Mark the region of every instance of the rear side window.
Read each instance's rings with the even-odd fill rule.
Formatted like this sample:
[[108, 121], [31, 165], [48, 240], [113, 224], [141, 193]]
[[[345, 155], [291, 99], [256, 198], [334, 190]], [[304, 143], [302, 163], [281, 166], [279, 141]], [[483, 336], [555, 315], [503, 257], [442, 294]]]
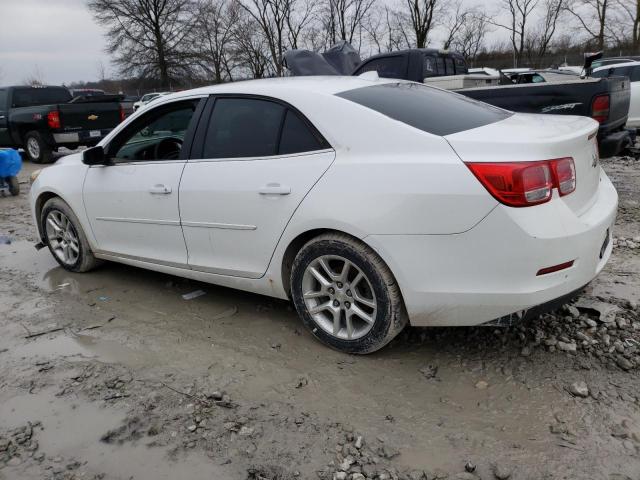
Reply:
[[[630, 78], [632, 82], [640, 81], [640, 66], [635, 66], [637, 67], [632, 67], [632, 71], [631, 76]], [[0, 94], [1, 96], [1, 92]]]
[[251, 98], [218, 98], [215, 102], [213, 111], [207, 128], [202, 158], [227, 158], [260, 157], [307, 152], [328, 148], [326, 141], [295, 112], [284, 105], [273, 101]]
[[22, 87], [13, 89], [12, 102], [12, 107], [15, 108], [41, 105], [67, 103], [72, 99], [72, 95], [66, 88], [60, 87]]
[[435, 135], [448, 135], [494, 123], [509, 117], [512, 113], [484, 103], [453, 93], [415, 83], [390, 83], [360, 88], [339, 93], [338, 96], [369, 108], [413, 127]]
[[452, 58], [448, 57], [445, 58], [446, 75], [453, 75], [455, 74], [454, 67], [454, 63]]
[[423, 77], [429, 77], [436, 76], [437, 74], [436, 60], [435, 56], [429, 55], [425, 55], [423, 59]]
[[407, 64], [406, 57], [400, 56], [389, 56], [386, 57], [375, 59], [368, 62], [359, 69], [357, 73], [358, 75], [369, 71], [376, 71], [381, 78], [397, 78], [401, 79], [406, 77]]
[[4, 89], [0, 89], [0, 109], [2, 112], [6, 108], [7, 96], [7, 91]]
[[458, 57], [454, 57], [456, 74], [464, 74], [468, 73], [468, 70], [465, 62], [463, 58]]
[[323, 149], [323, 145], [299, 116], [291, 110], [287, 110], [283, 127], [278, 153], [282, 155], [305, 152]]

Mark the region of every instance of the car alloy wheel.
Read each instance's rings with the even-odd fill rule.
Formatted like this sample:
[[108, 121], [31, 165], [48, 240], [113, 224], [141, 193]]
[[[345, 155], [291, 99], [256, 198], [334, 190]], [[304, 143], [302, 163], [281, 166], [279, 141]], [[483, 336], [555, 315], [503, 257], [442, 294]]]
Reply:
[[60, 261], [66, 265], [72, 266], [76, 264], [80, 254], [80, 241], [77, 233], [72, 223], [65, 214], [57, 210], [52, 210], [47, 214], [46, 221], [46, 233], [49, 244], [54, 254]]
[[30, 137], [27, 139], [26, 146], [30, 159], [39, 159], [41, 154], [41, 151], [40, 146], [37, 139], [33, 137]]
[[362, 337], [369, 333], [375, 322], [377, 311], [377, 303], [371, 283], [362, 270], [346, 258], [336, 255], [323, 255], [312, 261], [305, 270], [302, 281], [303, 297], [306, 308], [317, 325], [330, 335], [343, 340], [354, 340]]

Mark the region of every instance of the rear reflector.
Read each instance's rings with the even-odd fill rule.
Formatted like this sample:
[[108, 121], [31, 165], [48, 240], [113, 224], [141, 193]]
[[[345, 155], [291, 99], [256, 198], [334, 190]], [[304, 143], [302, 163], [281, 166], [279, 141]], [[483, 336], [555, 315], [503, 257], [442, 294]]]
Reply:
[[610, 98], [608, 94], [599, 95], [594, 98], [592, 102], [592, 118], [600, 123], [604, 123], [608, 120], [610, 107]]
[[537, 273], [536, 275], [539, 276], [548, 274], [563, 270], [572, 267], [574, 263], [573, 259], [572, 261], [567, 262], [557, 265], [540, 269]]
[[513, 207], [524, 207], [536, 205], [549, 201], [552, 196], [552, 189], [557, 188], [561, 196], [569, 194], [575, 190], [576, 184], [575, 165], [571, 157], [550, 160], [529, 162], [481, 163], [466, 163], [467, 166], [494, 198], [505, 205]]

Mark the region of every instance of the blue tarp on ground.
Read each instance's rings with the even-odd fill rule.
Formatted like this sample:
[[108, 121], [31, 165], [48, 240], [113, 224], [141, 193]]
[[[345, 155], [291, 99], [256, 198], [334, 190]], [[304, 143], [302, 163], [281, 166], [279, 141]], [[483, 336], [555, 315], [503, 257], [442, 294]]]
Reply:
[[17, 150], [10, 149], [0, 149], [0, 177], [12, 177], [17, 175], [21, 169], [22, 163], [21, 157]]

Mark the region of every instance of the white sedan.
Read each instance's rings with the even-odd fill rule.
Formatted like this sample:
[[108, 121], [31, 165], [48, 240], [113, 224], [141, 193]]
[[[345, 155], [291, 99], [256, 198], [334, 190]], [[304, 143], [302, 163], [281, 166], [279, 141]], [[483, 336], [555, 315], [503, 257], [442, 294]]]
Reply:
[[149, 93], [142, 96], [138, 101], [134, 102], [132, 107], [134, 112], [147, 104], [153, 100], [162, 96], [168, 95], [171, 92], [152, 92], [154, 93]]
[[31, 191], [31, 206], [40, 237], [63, 268], [75, 272], [87, 272], [104, 259], [293, 301], [300, 316], [313, 335], [334, 348], [353, 353], [373, 352], [388, 343], [408, 322], [417, 326], [477, 325], [500, 319], [518, 318], [534, 307], [568, 295], [590, 282], [604, 266], [611, 253], [611, 232], [617, 209], [617, 192], [599, 165], [596, 142], [597, 122], [585, 117], [515, 114], [440, 89], [403, 81], [349, 77], [300, 77], [229, 83], [168, 95], [128, 118], [95, 147], [64, 158], [35, 176]]

